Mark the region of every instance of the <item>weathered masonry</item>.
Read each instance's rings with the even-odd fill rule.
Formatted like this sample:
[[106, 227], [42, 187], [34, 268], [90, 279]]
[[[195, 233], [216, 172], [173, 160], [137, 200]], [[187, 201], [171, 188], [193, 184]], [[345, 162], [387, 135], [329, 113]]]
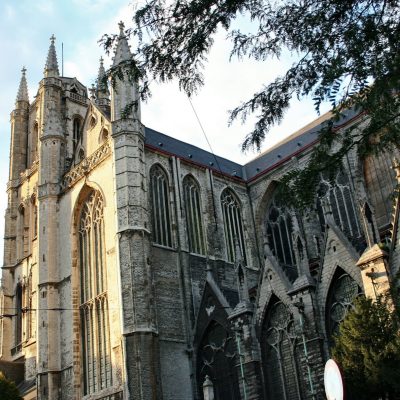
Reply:
[[[141, 124], [140, 106], [122, 114], [125, 105], [138, 100], [136, 85], [128, 80], [119, 81], [111, 91], [102, 81], [105, 70], [101, 59], [96, 87], [89, 90], [76, 79], [60, 76], [53, 36], [43, 74], [35, 100], [30, 103], [24, 68], [15, 106], [11, 114], [11, 149], [1, 294], [0, 369], [23, 371], [19, 384], [25, 399], [35, 399], [235, 400], [244, 399], [293, 400], [323, 398], [322, 376], [324, 363], [329, 357], [331, 338], [357, 295], [363, 292], [372, 297], [387, 287], [399, 264], [398, 209], [391, 196], [397, 181], [391, 155], [359, 159], [355, 151], [348, 155], [334, 182], [322, 178], [314, 205], [301, 214], [275, 195], [283, 173], [306, 164], [322, 124], [331, 116], [326, 115], [243, 166], [156, 131]], [[113, 62], [116, 66], [132, 57], [122, 23]], [[364, 115], [348, 112], [336, 130], [363, 122]]]

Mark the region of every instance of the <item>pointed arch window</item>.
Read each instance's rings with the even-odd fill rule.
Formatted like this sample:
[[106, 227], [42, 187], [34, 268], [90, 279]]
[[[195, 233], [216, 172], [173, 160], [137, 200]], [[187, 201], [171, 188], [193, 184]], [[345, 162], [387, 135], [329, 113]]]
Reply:
[[25, 208], [25, 205], [21, 204], [19, 208], [18, 223], [19, 236], [18, 241], [18, 258], [21, 259], [27, 256], [29, 252], [29, 225], [28, 221], [29, 217], [29, 207]]
[[150, 190], [152, 206], [152, 221], [153, 239], [154, 243], [169, 247], [172, 247], [172, 236], [170, 215], [169, 196], [169, 187], [167, 175], [160, 165], [154, 165], [150, 171]]
[[31, 140], [31, 163], [37, 160], [38, 156], [38, 130], [39, 132], [38, 124], [39, 123], [35, 122], [33, 128]]
[[33, 291], [32, 272], [31, 270], [29, 276], [26, 282], [25, 295], [25, 304], [26, 326], [26, 338], [29, 339], [35, 337], [35, 318], [33, 302]]
[[75, 117], [73, 120], [73, 152], [74, 154], [78, 146], [81, 142], [81, 136], [82, 122], [80, 117]]
[[81, 280], [81, 332], [84, 384], [84, 395], [96, 392], [112, 385], [112, 375], [108, 308], [107, 285], [104, 245], [103, 200], [98, 192], [92, 191], [84, 205], [79, 218], [79, 245]]
[[23, 335], [23, 288], [21, 283], [19, 283], [16, 288], [15, 301], [16, 316], [15, 319], [15, 338], [14, 336], [15, 341], [14, 345], [17, 346], [21, 344]]
[[194, 253], [201, 254], [205, 254], [205, 245], [203, 228], [201, 207], [200, 190], [196, 181], [190, 176], [186, 176], [183, 182], [184, 199], [185, 205], [186, 219], [189, 241], [189, 250]]
[[274, 297], [270, 303], [262, 328], [261, 343], [266, 390], [268, 400], [282, 399], [291, 400], [301, 400], [302, 384], [300, 369], [300, 353], [295, 332], [293, 316], [287, 306], [278, 299]]
[[199, 393], [202, 394], [202, 385], [205, 379], [207, 374], [213, 383], [215, 398], [217, 400], [237, 400], [241, 399], [238, 382], [238, 373], [236, 365], [236, 348], [234, 338], [223, 326], [214, 321], [208, 326], [200, 345], [197, 360], [197, 373], [199, 389]]
[[276, 258], [289, 279], [292, 283], [297, 278], [298, 274], [294, 250], [293, 239], [293, 229], [292, 216], [290, 211], [278, 198], [276, 194], [272, 198], [271, 203], [268, 209], [266, 219], [266, 226], [267, 240], [272, 252]]
[[228, 261], [233, 262], [235, 261], [235, 240], [238, 241], [244, 262], [246, 263], [246, 256], [244, 234], [241, 207], [239, 201], [231, 189], [225, 189], [221, 196], [221, 204], [223, 215]]
[[354, 301], [358, 295], [362, 293], [360, 288], [354, 279], [340, 268], [338, 268], [334, 275], [328, 295], [328, 299], [326, 309], [326, 327], [329, 340], [332, 345], [332, 336], [337, 333], [341, 322], [343, 321], [349, 311], [353, 306]]
[[359, 240], [361, 236], [361, 232], [354, 200], [348, 177], [343, 171], [339, 171], [333, 183], [323, 177], [321, 178], [321, 182], [319, 188], [317, 206], [319, 217], [322, 218], [321, 225], [325, 226], [325, 219], [321, 204], [321, 200], [326, 203], [333, 215], [333, 218], [336, 224], [350, 240], [354, 243]]
[[364, 161], [364, 174], [366, 186], [369, 198], [375, 210], [375, 216], [378, 228], [384, 235], [390, 226], [390, 221], [392, 214], [393, 194], [397, 184], [395, 170], [394, 170], [392, 161], [394, 157], [394, 153], [382, 153], [367, 156]]

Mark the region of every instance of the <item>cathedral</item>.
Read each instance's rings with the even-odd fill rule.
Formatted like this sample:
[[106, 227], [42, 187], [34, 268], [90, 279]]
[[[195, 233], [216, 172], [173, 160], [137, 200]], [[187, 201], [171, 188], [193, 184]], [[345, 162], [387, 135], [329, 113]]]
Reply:
[[[0, 370], [16, 381], [24, 399], [97, 400], [293, 400], [324, 399], [323, 374], [325, 362], [329, 359], [333, 336], [358, 294], [373, 297], [387, 289], [399, 266], [398, 200], [392, 195], [397, 183], [397, 165], [389, 154], [360, 158], [354, 149], [346, 156], [334, 181], [321, 177], [315, 202], [305, 211], [293, 209], [276, 193], [284, 173], [305, 167], [320, 130], [332, 115], [326, 114], [243, 166], [142, 125], [137, 85], [129, 79], [118, 80], [110, 87], [104, 82], [105, 69], [101, 59], [96, 85], [89, 90], [75, 78], [60, 76], [53, 36], [35, 100], [30, 102], [24, 68], [14, 109], [11, 114], [11, 141], [0, 304]], [[112, 66], [117, 66], [133, 57], [121, 22]], [[367, 115], [349, 110], [335, 126], [337, 134], [357, 123], [361, 130]]]

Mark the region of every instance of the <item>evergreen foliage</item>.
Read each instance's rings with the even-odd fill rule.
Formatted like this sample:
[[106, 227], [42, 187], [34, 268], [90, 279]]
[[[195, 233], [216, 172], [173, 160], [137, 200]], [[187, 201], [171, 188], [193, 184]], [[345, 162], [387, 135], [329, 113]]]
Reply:
[[335, 338], [335, 343], [332, 353], [333, 357], [338, 363], [342, 369], [344, 376], [347, 398], [357, 400], [400, 399], [400, 338], [398, 316], [389, 299], [381, 296], [375, 302], [368, 298], [361, 297], [356, 300], [354, 308], [349, 312], [340, 326], [339, 331]]
[[[357, 144], [361, 155], [399, 145], [400, 136], [399, 121], [400, 99], [397, 95], [399, 84], [400, 46], [400, 8], [397, 0], [311, 0], [150, 0], [139, 6], [134, 15], [134, 26], [126, 31], [127, 36], [134, 36], [138, 43], [132, 61], [110, 69], [108, 75], [112, 80], [121, 75], [121, 68], [130, 71], [127, 75], [141, 80], [141, 94], [143, 99], [150, 95], [149, 81], [167, 82], [177, 78], [180, 87], [191, 97], [204, 83], [203, 71], [217, 31], [224, 30], [232, 44], [231, 57], [250, 58], [264, 63], [268, 68], [268, 59], [280, 56], [285, 48], [298, 60], [283, 74], [231, 111], [230, 122], [239, 119], [245, 121], [249, 115], [255, 114], [257, 119], [253, 130], [246, 135], [242, 149], [259, 148], [271, 127], [281, 122], [292, 98], [312, 97], [317, 111], [323, 102], [329, 101], [333, 110], [333, 119], [325, 125], [320, 134], [320, 145], [316, 147], [308, 167], [301, 172], [294, 171], [284, 179], [285, 195], [300, 207], [308, 204], [314, 195], [320, 170], [338, 170], [344, 156]], [[339, 137], [335, 133], [335, 122], [340, 123], [343, 110], [351, 108], [369, 115], [362, 120], [362, 132], [354, 126]], [[233, 22], [240, 16], [250, 20], [252, 28], [249, 32], [232, 28]], [[116, 35], [104, 35], [101, 41], [107, 51], [111, 50]], [[341, 143], [332, 150], [334, 141]], [[379, 134], [379, 146], [376, 138]]]
[[0, 399], [3, 400], [22, 400], [22, 399], [16, 386], [15, 383], [7, 379], [1, 371], [0, 372]]

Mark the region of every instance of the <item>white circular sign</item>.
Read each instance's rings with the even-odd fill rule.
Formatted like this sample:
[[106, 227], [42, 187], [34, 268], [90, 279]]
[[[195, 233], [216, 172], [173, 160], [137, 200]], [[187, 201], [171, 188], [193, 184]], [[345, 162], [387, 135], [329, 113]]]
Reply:
[[343, 400], [344, 396], [344, 389], [342, 375], [340, 370], [337, 364], [333, 359], [329, 359], [326, 363], [324, 373], [324, 383], [327, 400]]

